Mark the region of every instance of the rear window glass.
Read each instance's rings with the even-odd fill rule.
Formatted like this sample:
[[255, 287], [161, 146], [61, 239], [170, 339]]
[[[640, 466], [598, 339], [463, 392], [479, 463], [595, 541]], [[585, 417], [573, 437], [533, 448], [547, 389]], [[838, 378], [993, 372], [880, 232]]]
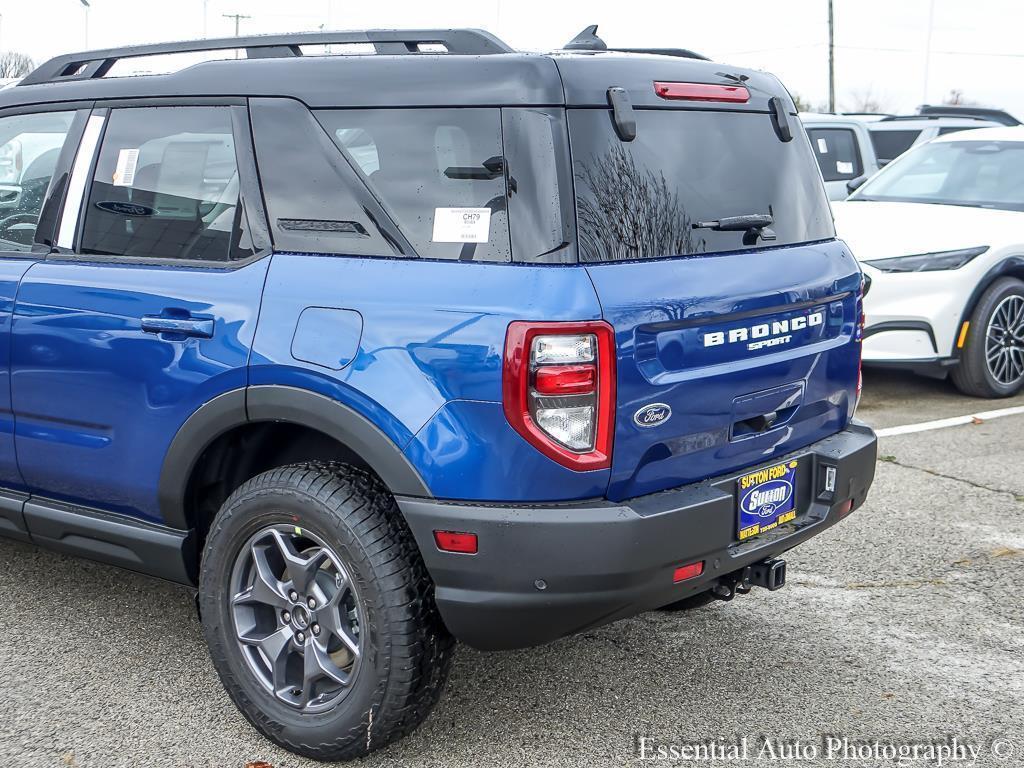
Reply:
[[839, 181], [850, 180], [861, 175], [863, 171], [855, 134], [851, 129], [831, 128], [812, 128], [807, 131], [814, 152], [825, 181]]
[[316, 113], [318, 118], [395, 221], [421, 258], [488, 261], [511, 261], [507, 210], [506, 177], [502, 150], [501, 117], [499, 109], [372, 109], [368, 110], [327, 110]]
[[[807, 242], [835, 237], [830, 212], [808, 145], [800, 133], [790, 143], [780, 141], [767, 114], [672, 110], [635, 110], [638, 136], [630, 143], [618, 139], [608, 110], [569, 110], [581, 261], [594, 262], [643, 259], [730, 251]], [[771, 215], [774, 240], [751, 236], [750, 231], [717, 231], [705, 225], [726, 217]]]
[[919, 137], [921, 130], [870, 130], [872, 142], [879, 165], [883, 165], [891, 161], [909, 149]]

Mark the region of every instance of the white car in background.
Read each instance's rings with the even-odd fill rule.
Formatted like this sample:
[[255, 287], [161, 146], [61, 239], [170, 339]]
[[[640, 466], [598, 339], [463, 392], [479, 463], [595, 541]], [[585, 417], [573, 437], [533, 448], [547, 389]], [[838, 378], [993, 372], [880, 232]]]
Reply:
[[843, 200], [878, 170], [909, 149], [937, 137], [957, 132], [996, 126], [1000, 123], [990, 117], [1001, 116], [1008, 123], [1020, 124], [1011, 116], [998, 110], [947, 107], [941, 108], [922, 107], [921, 109], [938, 110], [933, 113], [910, 115], [828, 114], [805, 113], [800, 115], [821, 170], [829, 200]]
[[1018, 393], [1024, 385], [1024, 127], [979, 129], [944, 136], [910, 150], [870, 179], [848, 201], [832, 203], [838, 234], [849, 244], [870, 282], [865, 304], [864, 363], [904, 368], [939, 377], [949, 375], [962, 393], [982, 397], [1006, 397]]

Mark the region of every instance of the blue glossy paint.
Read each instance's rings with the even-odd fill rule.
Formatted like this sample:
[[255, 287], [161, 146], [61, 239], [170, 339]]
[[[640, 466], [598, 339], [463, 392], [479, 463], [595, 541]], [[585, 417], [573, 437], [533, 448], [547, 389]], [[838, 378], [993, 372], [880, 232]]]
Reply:
[[[600, 298], [605, 317], [615, 328], [617, 348], [618, 410], [609, 497], [616, 500], [644, 494], [769, 462], [773, 456], [805, 446], [847, 426], [855, 407], [858, 355], [855, 339], [860, 271], [848, 249], [839, 240], [805, 246], [633, 263], [618, 263], [587, 267]], [[788, 404], [783, 424], [760, 434], [742, 435], [733, 428], [736, 421], [754, 415], [749, 408], [733, 411], [746, 397], [788, 384], [800, 388], [803, 397]], [[751, 351], [744, 342], [707, 346], [704, 335], [799, 317], [821, 311], [823, 323], [791, 331], [787, 343]], [[638, 409], [654, 401], [671, 407], [672, 417], [656, 428], [640, 428], [632, 418]]]
[[[575, 320], [600, 318], [600, 306], [589, 278], [583, 268], [276, 254], [270, 267], [252, 357], [250, 383], [298, 386], [329, 396], [359, 411], [385, 432], [399, 449], [405, 449], [436, 496], [479, 500], [561, 498], [600, 494], [607, 483], [607, 471], [581, 475], [549, 461], [508, 427], [501, 410], [501, 367], [506, 329], [513, 319]], [[307, 307], [352, 309], [363, 317], [362, 337], [353, 361], [341, 371], [292, 358], [293, 331]], [[521, 471], [500, 471], [509, 462], [522, 465]], [[348, 344], [347, 337], [337, 340], [336, 352]], [[486, 404], [482, 409], [459, 401]]]
[[292, 341], [291, 350], [293, 359], [333, 370], [339, 370], [351, 364], [359, 347], [363, 325], [362, 316], [354, 310], [308, 307], [300, 314]]
[[32, 259], [25, 258], [25, 253], [0, 251], [0, 487], [24, 491], [24, 483], [17, 465], [14, 437], [14, 419], [11, 400], [10, 371], [10, 331], [18, 285], [25, 272], [36, 262]]
[[446, 404], [416, 436], [405, 452], [433, 493], [440, 498], [467, 499], [484, 501], [539, 502], [598, 498], [603, 496], [608, 483], [609, 471], [573, 472], [549, 459], [528, 443], [508, 425], [501, 403], [472, 401], [457, 401]]
[[[45, 495], [159, 521], [156, 491], [164, 454], [178, 429], [202, 404], [226, 391], [267, 383], [299, 387], [331, 397], [368, 417], [406, 454], [436, 497], [482, 501], [533, 502], [639, 495], [759, 464], [843, 428], [852, 414], [857, 376], [855, 333], [859, 272], [842, 242], [719, 256], [585, 266], [488, 264], [338, 257], [280, 253], [232, 271], [57, 261], [27, 263], [13, 313], [10, 394], [17, 418], [13, 445], [0, 426], [0, 470], [15, 487], [13, 446], [27, 487]], [[577, 473], [546, 458], [508, 425], [502, 409], [502, 356], [507, 325], [514, 320], [601, 320], [610, 321], [616, 333], [618, 408], [612, 470]], [[705, 334], [819, 311], [822, 322], [796, 330], [786, 345], [751, 352], [742, 345], [705, 347]], [[785, 411], [781, 425], [762, 434], [739, 434], [736, 422], [757, 415], [762, 408]], [[0, 309], [10, 305], [19, 273], [13, 262], [0, 262]], [[632, 416], [654, 402], [671, 409], [671, 417], [652, 427], [639, 427]], [[213, 322], [212, 338], [188, 336], [175, 329], [190, 319]], [[146, 316], [177, 322], [165, 332], [143, 332]], [[8, 380], [0, 375], [0, 399]]]
[[[107, 263], [48, 261], [33, 264], [22, 280], [15, 307], [11, 341], [11, 386], [14, 411], [17, 415], [15, 440], [20, 469], [29, 488], [43, 495], [159, 521], [156, 494], [164, 456], [177, 430], [203, 403], [224, 392], [246, 387], [248, 355], [251, 347], [268, 258], [232, 271], [159, 266], [123, 266]], [[142, 325], [144, 316], [213, 319], [212, 338], [192, 337], [176, 332], [143, 332]]]

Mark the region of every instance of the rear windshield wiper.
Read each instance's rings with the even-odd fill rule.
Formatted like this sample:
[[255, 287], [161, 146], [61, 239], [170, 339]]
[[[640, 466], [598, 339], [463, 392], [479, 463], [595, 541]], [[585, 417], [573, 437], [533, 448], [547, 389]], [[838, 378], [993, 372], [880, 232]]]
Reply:
[[772, 214], [749, 214], [722, 218], [717, 220], [699, 221], [692, 225], [693, 229], [710, 229], [714, 231], [739, 231], [744, 232], [744, 245], [754, 245], [758, 239], [765, 241], [771, 241], [776, 239], [776, 234], [769, 227], [775, 222]]

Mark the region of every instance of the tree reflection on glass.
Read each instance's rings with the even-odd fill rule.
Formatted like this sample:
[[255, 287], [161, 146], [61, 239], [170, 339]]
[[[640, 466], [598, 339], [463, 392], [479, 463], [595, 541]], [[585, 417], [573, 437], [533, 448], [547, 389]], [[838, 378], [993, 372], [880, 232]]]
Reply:
[[704, 250], [705, 244], [703, 238], [694, 238], [691, 219], [686, 213], [677, 193], [671, 191], [663, 174], [638, 168], [630, 152], [620, 144], [609, 148], [603, 155], [577, 167], [578, 210], [581, 256], [584, 261], [595, 262], [631, 260], [697, 253]]

